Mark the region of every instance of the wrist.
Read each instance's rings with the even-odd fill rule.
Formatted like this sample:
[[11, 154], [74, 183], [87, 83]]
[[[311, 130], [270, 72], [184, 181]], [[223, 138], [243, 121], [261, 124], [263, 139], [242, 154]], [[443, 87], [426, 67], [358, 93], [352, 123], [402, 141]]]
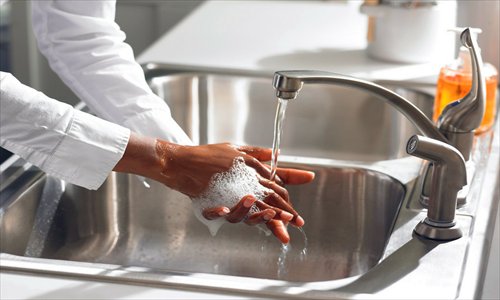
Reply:
[[159, 174], [161, 167], [161, 161], [156, 152], [156, 139], [144, 136], [131, 132], [128, 144], [122, 157], [118, 163], [115, 166], [113, 170], [117, 172], [130, 173], [139, 175], [158, 180], [154, 174]]
[[182, 177], [181, 170], [177, 166], [179, 158], [180, 153], [183, 153], [184, 146], [169, 142], [165, 141], [166, 140], [157, 139], [155, 145], [155, 152], [158, 159], [159, 165], [158, 163], [159, 169], [158, 174], [161, 178], [157, 179], [169, 187], [176, 189], [177, 181]]

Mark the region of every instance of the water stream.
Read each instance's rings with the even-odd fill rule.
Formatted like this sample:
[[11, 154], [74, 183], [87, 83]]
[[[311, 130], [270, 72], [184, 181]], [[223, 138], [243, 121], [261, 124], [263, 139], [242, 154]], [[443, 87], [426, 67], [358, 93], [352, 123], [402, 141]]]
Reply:
[[[271, 170], [271, 181], [275, 178], [278, 165], [278, 159], [280, 147], [281, 137], [283, 131], [283, 127], [288, 100], [284, 99], [278, 98], [278, 103], [275, 117], [274, 128], [273, 142], [272, 147]], [[282, 278], [287, 274], [286, 265], [286, 260], [288, 255], [292, 248], [291, 244], [282, 244], [280, 253], [277, 260], [278, 270], [277, 274], [278, 278]], [[307, 258], [307, 250], [308, 242], [306, 234], [302, 227], [297, 229], [302, 233], [304, 243], [304, 247], [300, 252], [300, 260], [303, 261]]]
[[276, 173], [278, 162], [279, 151], [280, 147], [281, 135], [283, 130], [283, 126], [288, 100], [278, 98], [278, 104], [276, 112], [275, 120], [274, 125], [274, 132], [272, 148], [271, 169], [271, 180], [274, 180]]

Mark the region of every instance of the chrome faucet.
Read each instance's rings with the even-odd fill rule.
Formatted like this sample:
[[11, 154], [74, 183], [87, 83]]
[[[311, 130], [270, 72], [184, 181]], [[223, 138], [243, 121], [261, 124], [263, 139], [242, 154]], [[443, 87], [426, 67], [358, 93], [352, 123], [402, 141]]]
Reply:
[[[425, 179], [430, 181], [429, 207], [426, 219], [419, 223], [415, 229], [416, 233], [425, 237], [438, 240], [453, 240], [461, 237], [462, 233], [455, 223], [455, 212], [457, 204], [457, 194], [467, 183], [467, 174], [465, 166], [465, 162], [469, 157], [475, 130], [480, 124], [484, 110], [485, 102], [485, 82], [482, 73], [482, 62], [475, 42], [471, 35], [470, 29], [466, 28], [462, 33], [461, 40], [464, 45], [470, 49], [474, 72], [471, 92], [464, 98], [445, 108], [438, 127], [419, 109], [409, 101], [390, 90], [371, 82], [334, 73], [319, 71], [279, 71], [274, 74], [273, 83], [278, 98], [290, 100], [295, 99], [304, 84], [313, 83], [336, 84], [354, 87], [370, 92], [392, 105], [404, 115], [422, 132], [425, 137], [415, 136], [411, 137], [407, 146], [407, 153], [422, 158], [431, 162], [432, 168]], [[458, 119], [454, 114], [459, 114]]]

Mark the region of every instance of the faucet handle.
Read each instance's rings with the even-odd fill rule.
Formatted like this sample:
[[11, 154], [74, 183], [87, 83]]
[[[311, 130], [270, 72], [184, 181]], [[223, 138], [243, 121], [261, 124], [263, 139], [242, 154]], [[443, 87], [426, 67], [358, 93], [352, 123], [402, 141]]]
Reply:
[[462, 236], [461, 230], [455, 225], [455, 212], [457, 204], [457, 194], [467, 183], [465, 161], [461, 153], [455, 148], [447, 144], [440, 141], [417, 135], [413, 135], [408, 142], [406, 148], [408, 154], [433, 162], [433, 170], [427, 217], [415, 227], [415, 232], [420, 235], [431, 239], [442, 240], [451, 240], [459, 238]]
[[462, 98], [447, 105], [444, 109], [438, 120], [438, 126], [440, 131], [447, 137], [451, 144], [458, 148], [468, 161], [472, 146], [474, 134], [474, 130], [479, 127], [483, 118], [486, 104], [486, 84], [483, 69], [483, 61], [481, 55], [480, 49], [476, 40], [476, 35], [481, 32], [479, 29], [467, 27], [461, 31], [460, 40], [462, 45], [468, 49], [470, 57], [472, 73], [472, 83], [470, 91]]

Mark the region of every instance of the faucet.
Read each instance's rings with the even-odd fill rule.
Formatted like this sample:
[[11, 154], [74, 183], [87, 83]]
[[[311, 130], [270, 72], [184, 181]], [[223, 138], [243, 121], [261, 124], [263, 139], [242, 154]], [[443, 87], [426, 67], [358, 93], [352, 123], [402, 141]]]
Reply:
[[471, 36], [470, 28], [466, 28], [462, 33], [461, 40], [464, 45], [470, 49], [473, 66], [473, 84], [470, 92], [464, 98], [449, 105], [444, 111], [437, 126], [419, 109], [409, 101], [396, 93], [377, 84], [360, 79], [328, 72], [307, 70], [299, 71], [279, 71], [274, 74], [273, 83], [278, 98], [289, 100], [295, 99], [304, 84], [317, 83], [344, 85], [361, 89], [372, 93], [393, 106], [405, 116], [421, 131], [424, 136], [414, 136], [409, 139], [406, 149], [408, 154], [422, 158], [430, 162], [431, 169], [427, 173], [425, 180], [430, 182], [429, 206], [426, 218], [416, 226], [415, 231], [418, 235], [435, 240], [453, 240], [461, 237], [462, 233], [455, 223], [455, 212], [457, 205], [457, 194], [467, 183], [467, 173], [464, 162], [469, 158], [475, 129], [479, 126], [484, 112], [485, 100], [485, 82], [482, 73], [482, 63], [475, 40]]
[[[470, 28], [464, 28], [460, 35], [460, 41], [469, 51], [471, 60], [472, 74], [472, 83], [471, 88], [467, 95], [461, 99], [453, 102], [447, 105], [438, 119], [438, 125], [439, 129], [446, 137], [450, 144], [460, 150], [466, 160], [472, 168], [468, 172], [468, 178], [472, 178], [474, 169], [470, 160], [469, 161], [473, 143], [475, 129], [480, 126], [484, 114], [486, 102], [486, 87], [485, 78], [482, 71], [483, 63], [478, 44], [473, 35], [474, 32], [480, 32], [480, 29]], [[427, 206], [429, 201], [429, 196], [431, 187], [433, 162], [428, 162], [423, 169], [425, 174], [420, 201], [422, 205]], [[468, 186], [461, 191], [458, 201], [458, 205], [465, 205], [468, 190]]]

